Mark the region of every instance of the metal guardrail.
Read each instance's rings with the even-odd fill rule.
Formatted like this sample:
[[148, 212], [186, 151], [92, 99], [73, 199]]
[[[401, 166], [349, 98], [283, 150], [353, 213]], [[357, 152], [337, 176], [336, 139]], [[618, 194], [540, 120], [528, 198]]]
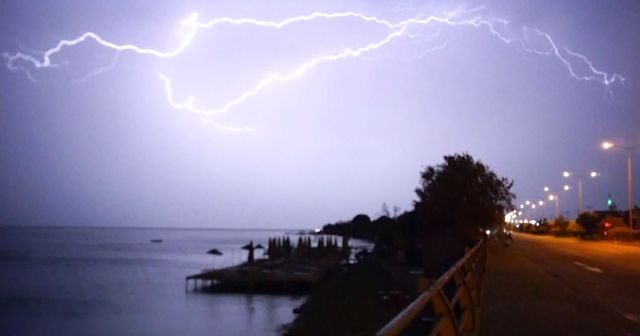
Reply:
[[376, 335], [381, 336], [408, 335], [438, 335], [443, 336], [469, 334], [477, 333], [478, 329], [479, 309], [480, 297], [486, 262], [486, 245], [484, 239], [477, 244], [462, 258], [415, 300], [380, 330]]

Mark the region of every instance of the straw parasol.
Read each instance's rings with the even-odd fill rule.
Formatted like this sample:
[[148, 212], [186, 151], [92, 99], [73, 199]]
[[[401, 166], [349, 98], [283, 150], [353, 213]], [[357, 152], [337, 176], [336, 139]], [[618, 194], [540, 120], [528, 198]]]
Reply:
[[213, 261], [213, 268], [215, 268], [215, 256], [219, 256], [224, 254], [216, 248], [213, 248], [208, 251], [207, 250], [207, 254], [214, 256]]
[[215, 255], [216, 256], [223, 255], [223, 253], [218, 250], [219, 249], [214, 248], [212, 249], [208, 251], [207, 250], [207, 254]]

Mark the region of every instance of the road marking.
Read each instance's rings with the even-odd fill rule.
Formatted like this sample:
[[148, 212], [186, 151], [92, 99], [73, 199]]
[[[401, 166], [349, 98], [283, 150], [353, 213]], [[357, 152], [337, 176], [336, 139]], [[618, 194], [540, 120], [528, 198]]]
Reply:
[[630, 314], [624, 314], [625, 318], [626, 318], [634, 322], [639, 323], [640, 323], [640, 317], [638, 315]]
[[583, 268], [589, 271], [597, 273], [602, 273], [604, 272], [600, 269], [596, 267], [592, 267], [577, 261], [575, 261], [574, 264]]

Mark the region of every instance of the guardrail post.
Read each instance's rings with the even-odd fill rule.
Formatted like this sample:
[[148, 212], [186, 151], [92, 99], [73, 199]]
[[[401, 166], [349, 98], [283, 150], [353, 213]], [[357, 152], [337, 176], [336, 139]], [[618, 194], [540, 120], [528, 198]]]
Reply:
[[433, 331], [437, 335], [444, 336], [459, 335], [458, 329], [456, 326], [456, 318], [453, 311], [452, 306], [440, 287], [431, 301], [433, 305], [436, 315], [440, 320], [437, 329]]
[[[407, 327], [411, 325], [416, 319], [420, 319], [423, 312], [431, 305], [437, 321], [432, 330], [426, 334], [444, 336], [457, 335], [477, 332], [478, 326], [480, 297], [486, 262], [486, 244], [484, 240], [479, 242], [459, 261], [443, 275], [433, 283], [431, 287], [424, 292], [378, 332], [377, 335], [400, 335], [407, 331]], [[457, 290], [451, 299], [446, 296], [443, 289], [453, 281]], [[461, 310], [461, 316], [459, 320], [456, 316], [454, 310], [456, 303]]]
[[461, 295], [458, 298], [458, 303], [462, 311], [462, 315], [459, 324], [458, 330], [461, 332], [470, 332], [474, 330], [476, 324], [475, 307], [473, 298], [471, 292], [471, 290], [461, 269], [456, 269], [454, 279]]

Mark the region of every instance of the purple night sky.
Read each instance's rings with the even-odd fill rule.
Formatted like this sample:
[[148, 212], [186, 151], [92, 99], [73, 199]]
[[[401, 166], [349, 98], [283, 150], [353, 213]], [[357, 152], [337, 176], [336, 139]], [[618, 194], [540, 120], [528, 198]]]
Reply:
[[[604, 210], [609, 191], [621, 209], [627, 209], [627, 156], [622, 150], [603, 151], [599, 146], [604, 139], [627, 145], [640, 144], [640, 4], [636, 1], [491, 1], [482, 3], [357, 1], [293, 2], [277, 1], [230, 2], [190, 1], [170, 2], [8, 1], [0, 3], [0, 51], [2, 55], [0, 104], [0, 225], [73, 225], [258, 228], [311, 228], [364, 213], [377, 217], [383, 202], [409, 210], [423, 166], [441, 163], [443, 155], [466, 151], [490, 166], [500, 175], [514, 179], [518, 203], [543, 198], [543, 186], [559, 187], [568, 182], [574, 189], [561, 195], [560, 211], [574, 217], [578, 206], [576, 180], [562, 178], [564, 169], [579, 173], [598, 170], [600, 177], [584, 181], [584, 206]], [[394, 24], [436, 16], [454, 22], [408, 23], [391, 26], [354, 16], [313, 18], [280, 27], [227, 23], [199, 29], [185, 49], [169, 57], [111, 48], [90, 40], [60, 49], [39, 69], [31, 60], [43, 63], [45, 50], [90, 31], [120, 47], [128, 44], [163, 52], [176, 50], [189, 34], [191, 26], [182, 22], [196, 11], [200, 23], [224, 17], [245, 18], [275, 22], [315, 13], [358, 13]], [[222, 113], [205, 117], [194, 109], [216, 110], [262, 83], [266, 86]], [[640, 149], [631, 154], [634, 161], [634, 204], [640, 204]], [[554, 207], [547, 205], [530, 214], [536, 217], [553, 215]], [[330, 57], [376, 44], [382, 44], [353, 56]], [[160, 74], [170, 79], [172, 90], [173, 107]], [[306, 64], [304, 73], [284, 78]]]

